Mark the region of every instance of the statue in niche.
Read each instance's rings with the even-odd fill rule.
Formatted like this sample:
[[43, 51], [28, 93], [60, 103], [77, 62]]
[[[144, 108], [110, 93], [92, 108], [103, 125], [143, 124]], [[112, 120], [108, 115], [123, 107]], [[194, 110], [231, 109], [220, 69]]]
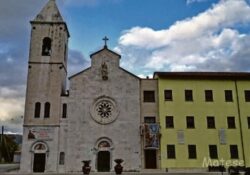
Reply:
[[108, 68], [106, 63], [104, 62], [101, 66], [101, 72], [103, 81], [104, 80], [108, 80]]
[[28, 139], [35, 139], [35, 135], [33, 134], [31, 130], [29, 130], [28, 137]]

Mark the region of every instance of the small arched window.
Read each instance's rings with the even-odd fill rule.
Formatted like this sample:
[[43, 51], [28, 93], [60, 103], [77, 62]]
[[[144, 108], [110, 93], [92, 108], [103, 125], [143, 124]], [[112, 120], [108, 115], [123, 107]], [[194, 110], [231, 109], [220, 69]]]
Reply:
[[65, 153], [64, 152], [60, 152], [59, 160], [59, 164], [62, 165], [64, 165], [65, 157]]
[[64, 54], [64, 60], [66, 63], [67, 53], [67, 45], [65, 43]]
[[40, 118], [41, 104], [40, 102], [36, 102], [35, 105], [35, 112], [34, 117], [36, 118]]
[[44, 118], [49, 118], [50, 116], [50, 103], [48, 102], [45, 103], [44, 114]]
[[65, 102], [63, 105], [62, 116], [62, 118], [67, 118], [67, 104]]
[[52, 41], [49, 37], [45, 37], [43, 40], [42, 51], [42, 56], [50, 56], [51, 54], [51, 45]]

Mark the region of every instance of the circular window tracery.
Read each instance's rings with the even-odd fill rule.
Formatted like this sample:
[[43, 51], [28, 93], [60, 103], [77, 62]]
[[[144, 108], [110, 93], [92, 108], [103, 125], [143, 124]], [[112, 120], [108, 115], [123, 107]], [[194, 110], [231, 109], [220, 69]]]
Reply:
[[118, 112], [115, 101], [110, 98], [106, 97], [104, 97], [97, 99], [93, 104], [91, 110], [91, 115], [93, 119], [97, 122], [101, 124], [108, 124], [112, 122], [117, 118]]
[[103, 118], [108, 118], [112, 116], [113, 106], [110, 102], [106, 101], [101, 101], [97, 106], [96, 108], [97, 114]]

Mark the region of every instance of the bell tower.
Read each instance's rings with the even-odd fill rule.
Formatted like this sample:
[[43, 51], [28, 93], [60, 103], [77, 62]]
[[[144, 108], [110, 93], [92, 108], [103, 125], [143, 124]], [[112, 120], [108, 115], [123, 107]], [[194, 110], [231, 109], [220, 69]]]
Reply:
[[29, 58], [28, 77], [27, 84], [26, 101], [24, 125], [58, 125], [61, 111], [61, 96], [65, 94], [66, 89], [67, 69], [68, 38], [70, 37], [67, 26], [62, 17], [54, 0], [49, 0], [48, 2], [37, 16], [31, 22], [31, 32], [30, 51]]

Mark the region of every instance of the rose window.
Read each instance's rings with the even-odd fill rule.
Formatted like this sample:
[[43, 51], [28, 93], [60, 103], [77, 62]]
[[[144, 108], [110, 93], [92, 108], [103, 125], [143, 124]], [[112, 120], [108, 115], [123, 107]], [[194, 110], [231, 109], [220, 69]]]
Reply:
[[111, 123], [115, 121], [117, 117], [119, 112], [117, 106], [116, 102], [111, 98], [107, 97], [101, 97], [97, 99], [93, 102], [93, 103], [90, 109], [91, 109], [90, 112], [92, 117], [97, 123], [102, 124], [107, 124]]
[[97, 109], [97, 114], [101, 116], [103, 118], [108, 118], [112, 115], [112, 111], [113, 109], [112, 104], [107, 101], [104, 101], [102, 102], [98, 105], [96, 111]]

